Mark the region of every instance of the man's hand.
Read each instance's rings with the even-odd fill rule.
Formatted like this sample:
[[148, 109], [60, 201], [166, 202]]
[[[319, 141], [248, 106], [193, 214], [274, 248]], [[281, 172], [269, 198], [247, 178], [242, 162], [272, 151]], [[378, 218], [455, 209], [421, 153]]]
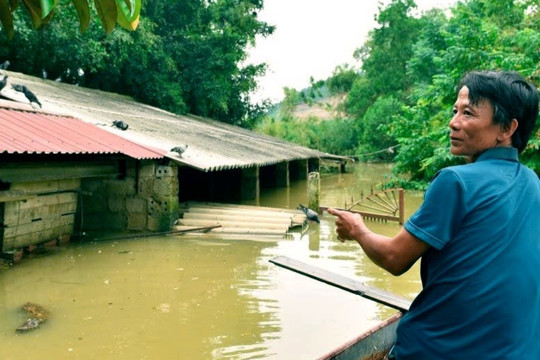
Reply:
[[363, 233], [370, 232], [365, 225], [362, 218], [360, 214], [330, 208], [326, 211], [330, 214], [337, 217], [335, 222], [336, 228], [336, 232], [338, 236], [338, 240], [342, 241], [349, 240], [357, 240], [361, 237]]

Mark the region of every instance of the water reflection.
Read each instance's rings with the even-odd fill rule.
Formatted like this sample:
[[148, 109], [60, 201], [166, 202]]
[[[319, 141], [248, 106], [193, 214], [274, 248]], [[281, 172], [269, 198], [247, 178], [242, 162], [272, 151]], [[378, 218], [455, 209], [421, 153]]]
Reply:
[[[269, 359], [316, 358], [394, 313], [392, 309], [272, 265], [267, 260], [279, 255], [285, 255], [405, 296], [413, 297], [420, 287], [417, 267], [398, 279], [385, 273], [369, 261], [354, 242], [341, 243], [335, 239], [333, 217], [323, 214], [320, 225], [311, 225], [306, 232], [288, 240], [274, 241], [225, 240], [188, 235], [166, 236], [130, 240], [91, 242], [70, 245], [25, 261], [8, 271], [0, 272], [0, 313], [1, 359], [22, 359], [39, 357], [50, 359]], [[387, 166], [362, 166], [355, 173], [323, 176], [321, 186], [322, 205], [342, 206], [379, 181]], [[288, 191], [274, 191], [262, 197], [260, 205], [293, 208], [306, 201], [305, 183], [294, 183]], [[19, 308], [27, 301], [39, 303], [51, 310], [51, 318], [35, 331], [22, 334], [15, 332], [15, 328], [24, 322], [26, 314]], [[397, 224], [371, 223], [374, 230], [390, 235], [400, 230]], [[422, 200], [419, 194], [407, 194], [408, 215]]]

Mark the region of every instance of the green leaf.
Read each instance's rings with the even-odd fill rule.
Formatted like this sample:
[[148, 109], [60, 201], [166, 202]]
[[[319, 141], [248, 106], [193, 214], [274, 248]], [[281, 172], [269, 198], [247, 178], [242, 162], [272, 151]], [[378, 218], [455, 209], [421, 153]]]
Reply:
[[116, 4], [115, 0], [94, 0], [94, 1], [98, 14], [107, 34], [109, 34], [114, 28], [116, 24], [117, 18], [117, 11]]
[[13, 37], [14, 32], [13, 25], [13, 21], [8, 0], [0, 0], [0, 19], [9, 39]]
[[124, 4], [128, 9], [131, 12], [134, 7], [132, 3], [134, 2], [131, 0], [119, 0], [118, 2], [117, 0], [117, 5], [123, 6], [121, 5]]
[[46, 17], [53, 11], [57, 4], [58, 0], [40, 0], [41, 8], [42, 11], [41, 15], [42, 19]]
[[72, 0], [78, 14], [80, 25], [80, 29], [81, 33], [85, 32], [89, 25], [90, 21], [90, 8], [87, 0]]
[[42, 23], [41, 12], [42, 14], [40, 0], [23, 0], [23, 2], [30, 14], [32, 22], [34, 28], [38, 28]]
[[139, 21], [139, 17], [141, 8], [141, 0], [116, 0], [117, 10], [117, 22], [124, 28], [131, 31], [136, 29], [138, 25]]

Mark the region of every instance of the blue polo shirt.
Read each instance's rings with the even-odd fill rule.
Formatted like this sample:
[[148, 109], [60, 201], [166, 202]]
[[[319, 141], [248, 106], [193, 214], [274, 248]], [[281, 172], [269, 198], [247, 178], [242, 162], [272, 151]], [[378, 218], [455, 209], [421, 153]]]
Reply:
[[439, 172], [426, 192], [422, 206], [404, 225], [407, 231], [432, 247], [422, 256], [421, 265], [422, 291], [414, 301], [409, 312], [403, 317], [397, 331], [396, 360], [431, 360], [444, 359], [469, 360], [540, 359], [540, 180], [535, 173], [518, 162], [517, 150], [513, 148], [493, 148], [484, 152], [474, 163], [446, 168]]

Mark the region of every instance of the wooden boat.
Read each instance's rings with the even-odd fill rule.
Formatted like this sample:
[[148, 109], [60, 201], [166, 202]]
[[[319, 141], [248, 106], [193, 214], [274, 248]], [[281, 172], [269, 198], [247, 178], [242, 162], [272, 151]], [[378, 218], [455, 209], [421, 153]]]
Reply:
[[408, 311], [411, 304], [411, 301], [395, 294], [390, 293], [381, 289], [370, 286], [360, 282], [296, 260], [283, 256], [279, 256], [269, 261], [276, 265], [330, 285], [399, 310], [396, 314], [380, 323], [376, 326], [319, 358], [319, 360], [327, 360], [331, 359], [346, 360], [385, 360], [396, 339], [396, 330], [402, 315]]
[[382, 360], [387, 359], [387, 355], [395, 341], [397, 327], [402, 316], [402, 312], [399, 312], [358, 336], [319, 358], [319, 360]]

